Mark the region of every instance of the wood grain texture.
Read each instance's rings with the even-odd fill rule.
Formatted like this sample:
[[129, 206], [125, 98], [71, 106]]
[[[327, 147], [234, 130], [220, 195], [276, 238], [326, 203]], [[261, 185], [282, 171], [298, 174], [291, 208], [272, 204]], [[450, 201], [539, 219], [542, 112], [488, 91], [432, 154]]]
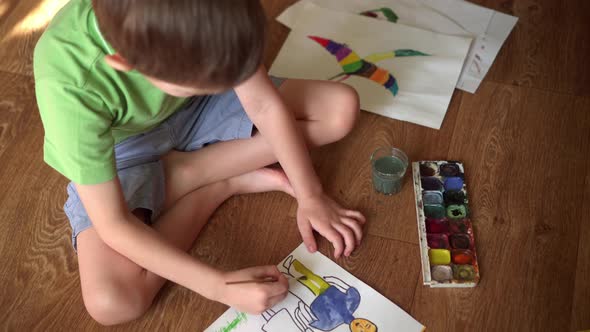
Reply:
[[32, 75], [33, 71], [32, 63], [34, 47], [48, 23], [61, 7], [66, 4], [69, 0], [40, 0], [30, 1], [2, 0], [1, 4], [6, 6], [6, 12], [0, 16], [0, 42], [2, 46], [0, 49], [0, 70], [20, 74]]
[[[590, 282], [588, 281], [590, 274], [590, 217], [590, 203], [590, 165], [590, 161], [587, 156], [586, 163], [585, 192], [579, 208], [582, 210], [580, 222], [579, 242], [576, 269], [576, 277], [572, 309], [571, 324], [570, 331], [590, 330]], [[578, 109], [590, 110], [590, 97], [583, 99], [578, 99], [576, 105]], [[585, 155], [590, 157], [590, 147], [588, 147]], [[588, 130], [586, 135], [590, 136], [590, 130]]]
[[[590, 203], [590, 98], [590, 82], [589, 3], [584, 1], [520, 0], [476, 0], [481, 4], [522, 18], [502, 50], [485, 83], [475, 95], [456, 91], [440, 132], [363, 112], [356, 131], [342, 141], [313, 152], [313, 159], [326, 190], [339, 201], [364, 212], [369, 217], [364, 244], [351, 258], [336, 262], [412, 314], [432, 331], [574, 331], [590, 328]], [[62, 210], [67, 181], [42, 162], [43, 130], [35, 103], [31, 61], [32, 50], [45, 22], [66, 0], [0, 0], [0, 189], [0, 330], [15, 331], [100, 331], [104, 330], [87, 315], [82, 302], [76, 257], [71, 248], [69, 224]], [[481, 284], [472, 290], [434, 290], [422, 287], [412, 188], [407, 181], [402, 193], [393, 197], [378, 196], [371, 187], [369, 157], [374, 148], [385, 145], [400, 147], [413, 159], [460, 159], [466, 163], [482, 276]], [[295, 223], [296, 203], [284, 194], [260, 194], [232, 198], [218, 210], [190, 253], [195, 257], [223, 269], [236, 269], [254, 265], [277, 263], [301, 242]], [[183, 288], [169, 284], [162, 290], [149, 312], [137, 321], [110, 329], [117, 331], [201, 331], [227, 309], [224, 305], [207, 300]], [[270, 66], [289, 31], [271, 19], [265, 65]], [[266, 11], [273, 17], [296, 0], [263, 0]], [[319, 239], [320, 251], [331, 257], [330, 244]]]
[[[588, 112], [570, 96], [530, 89], [485, 83], [478, 96], [464, 96], [449, 155], [450, 159], [460, 157], [466, 165], [466, 175], [471, 198], [471, 206], [482, 278], [481, 282], [474, 290], [442, 291], [417, 287], [412, 314], [435, 331], [473, 331], [485, 327], [487, 331], [563, 331], [569, 328], [576, 273], [580, 222], [585, 217], [578, 205], [584, 195], [584, 177], [587, 172], [590, 119]], [[441, 307], [440, 303], [449, 304]]]
[[582, 0], [556, 1], [552, 0], [509, 0], [505, 1], [491, 0], [475, 0], [474, 2], [499, 11], [519, 17], [519, 21], [488, 75], [489, 80], [513, 85], [531, 87], [580, 95], [590, 95], [590, 87], [589, 80], [590, 66], [586, 60], [590, 55], [590, 2]]
[[0, 158], [23, 133], [31, 123], [32, 117], [38, 117], [35, 112], [36, 107], [34, 99], [31, 99], [31, 93], [34, 88], [33, 80], [27, 76], [16, 75], [0, 72], [2, 78], [0, 81]]
[[75, 258], [72, 254], [70, 242], [70, 231], [61, 207], [65, 198], [64, 191], [65, 180], [42, 163], [42, 143], [43, 131], [32, 93], [33, 89], [32, 77], [2, 73], [0, 83], [0, 121], [2, 128], [0, 182], [3, 188], [0, 192], [0, 244], [0, 277], [2, 281], [0, 301], [0, 322], [8, 330], [31, 330], [34, 326], [48, 326], [47, 316], [53, 321], [55, 315], [66, 314], [60, 307], [80, 308], [77, 314], [82, 314], [81, 303]]

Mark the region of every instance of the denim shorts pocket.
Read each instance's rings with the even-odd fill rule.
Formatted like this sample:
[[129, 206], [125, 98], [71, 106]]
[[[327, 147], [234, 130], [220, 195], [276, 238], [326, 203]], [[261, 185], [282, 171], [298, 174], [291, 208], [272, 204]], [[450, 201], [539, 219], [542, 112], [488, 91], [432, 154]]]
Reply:
[[75, 210], [81, 203], [81, 201], [78, 195], [73, 182], [70, 182], [67, 186], [67, 191], [68, 197], [64, 205], [64, 210], [68, 211]]

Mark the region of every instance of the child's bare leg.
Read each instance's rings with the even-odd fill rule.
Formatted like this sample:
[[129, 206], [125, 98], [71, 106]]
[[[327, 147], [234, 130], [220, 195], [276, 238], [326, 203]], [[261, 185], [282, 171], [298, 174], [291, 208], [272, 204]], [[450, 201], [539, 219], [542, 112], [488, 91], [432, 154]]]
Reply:
[[[153, 299], [165, 282], [164, 279], [142, 268], [110, 248], [99, 237], [93, 227], [78, 234], [78, 257], [83, 299], [88, 311], [95, 320], [104, 325], [120, 324], [138, 318], [149, 308]], [[292, 189], [285, 176], [280, 170], [263, 169], [224, 181], [217, 182], [190, 193], [179, 200], [155, 223], [154, 228], [166, 239], [180, 248], [189, 250], [202, 228], [219, 205], [232, 195], [244, 193], [274, 191], [282, 191], [292, 195]]]
[[[358, 96], [353, 89], [343, 84], [331, 82], [298, 80], [287, 80], [279, 90], [285, 102], [296, 118], [300, 129], [310, 147], [325, 145], [339, 140], [348, 134], [353, 128], [359, 113], [359, 103]], [[179, 197], [196, 188], [233, 176], [257, 169], [276, 162], [277, 160], [270, 146], [260, 134], [248, 139], [217, 143], [195, 152], [178, 152], [171, 155], [179, 169], [170, 169], [170, 174], [166, 174], [167, 178], [176, 183], [175, 187], [178, 191], [173, 193], [174, 197]], [[206, 167], [211, 161], [226, 161], [217, 163], [215, 167]]]
[[[190, 248], [204, 224], [219, 205], [231, 195], [239, 193], [279, 190], [294, 194], [283, 173], [280, 177], [267, 171], [243, 174], [277, 161], [269, 145], [259, 135], [247, 140], [218, 143], [193, 153], [173, 153], [165, 159], [167, 208], [165, 213], [157, 222], [154, 228], [172, 243], [184, 249]], [[83, 297], [89, 313], [100, 323], [106, 325], [118, 324], [135, 319], [144, 313], [165, 281], [161, 278], [133, 263], [104, 244], [92, 228], [78, 235], [78, 254]], [[281, 88], [285, 101], [298, 119], [300, 128], [310, 146], [318, 146], [338, 140], [343, 137], [353, 128], [358, 112], [358, 97], [353, 90], [341, 84], [326, 82], [295, 81], [286, 82]], [[240, 174], [245, 176], [234, 177]]]

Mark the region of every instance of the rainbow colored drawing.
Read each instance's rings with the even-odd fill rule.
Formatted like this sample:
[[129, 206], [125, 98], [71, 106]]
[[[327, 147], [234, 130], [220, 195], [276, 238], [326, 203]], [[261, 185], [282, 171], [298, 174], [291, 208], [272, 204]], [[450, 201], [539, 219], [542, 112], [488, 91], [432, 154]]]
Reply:
[[338, 81], [343, 81], [354, 75], [369, 79], [383, 86], [395, 96], [398, 94], [399, 88], [396, 78], [388, 71], [375, 65], [374, 62], [378, 62], [386, 59], [390, 59], [396, 57], [421, 56], [430, 56], [421, 52], [409, 49], [402, 49], [388, 52], [372, 54], [363, 59], [345, 44], [342, 44], [329, 39], [315, 36], [307, 36], [325, 48], [329, 52], [334, 55], [344, 71], [328, 79], [333, 80], [337, 78], [344, 77]]

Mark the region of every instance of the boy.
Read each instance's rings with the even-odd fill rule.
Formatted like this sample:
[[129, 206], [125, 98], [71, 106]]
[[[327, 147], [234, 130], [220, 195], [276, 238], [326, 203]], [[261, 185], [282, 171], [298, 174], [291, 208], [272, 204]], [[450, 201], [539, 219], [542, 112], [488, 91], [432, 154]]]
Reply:
[[[73, 245], [77, 249], [83, 300], [90, 315], [101, 324], [112, 325], [129, 321], [143, 315], [166, 280], [171, 280], [209, 298], [251, 313], [259, 313], [282, 300], [287, 295], [288, 283], [274, 266], [258, 267], [232, 272], [223, 272], [200, 262], [186, 253], [213, 211], [225, 200], [235, 194], [278, 190], [294, 196], [299, 204], [297, 219], [299, 230], [310, 251], [316, 251], [313, 229], [326, 238], [335, 246], [335, 256], [349, 255], [361, 241], [364, 218], [359, 212], [345, 209], [324, 194], [310, 161], [307, 149], [340, 140], [352, 129], [359, 111], [358, 97], [352, 89], [338, 83], [269, 79], [261, 64], [266, 28], [264, 12], [258, 0], [71, 0], [56, 16], [36, 46], [34, 63], [37, 99], [45, 130], [44, 153], [46, 162], [73, 182], [68, 185], [69, 197], [64, 207], [72, 226]], [[270, 276], [278, 278], [276, 283], [225, 286], [228, 282]], [[264, 167], [279, 161], [284, 171]]]

